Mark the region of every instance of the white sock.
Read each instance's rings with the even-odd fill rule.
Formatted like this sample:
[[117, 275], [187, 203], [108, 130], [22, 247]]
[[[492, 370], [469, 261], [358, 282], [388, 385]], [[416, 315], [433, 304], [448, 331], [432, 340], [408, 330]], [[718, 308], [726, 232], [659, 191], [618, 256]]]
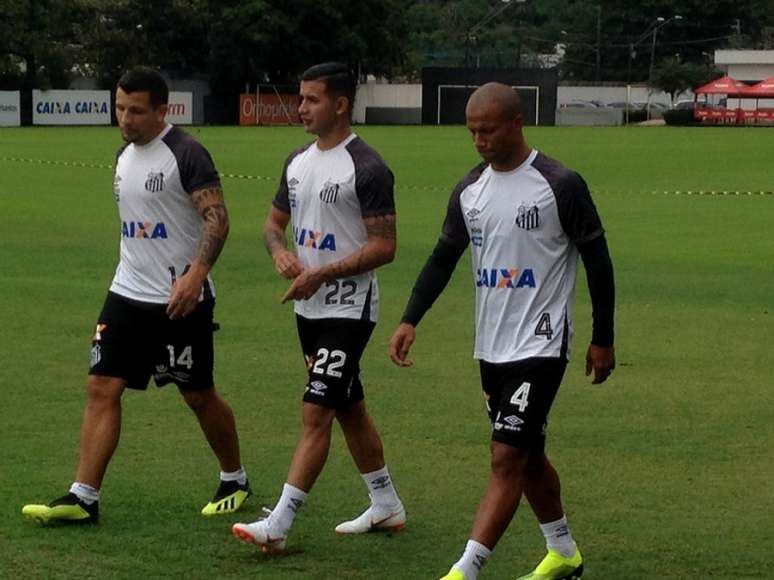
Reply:
[[281, 496], [269, 518], [270, 525], [277, 530], [280, 534], [285, 535], [292, 525], [298, 511], [307, 497], [307, 493], [285, 482]]
[[400, 502], [393, 484], [386, 464], [383, 468], [372, 472], [360, 474], [366, 484], [372, 499], [372, 504], [393, 508], [399, 506]]
[[74, 482], [70, 487], [69, 491], [77, 496], [80, 500], [89, 505], [99, 501], [100, 497], [100, 491], [86, 484], [79, 482]]
[[239, 485], [243, 486], [247, 483], [247, 478], [246, 471], [242, 465], [239, 470], [231, 472], [220, 471], [220, 480], [225, 482], [232, 481], [237, 481]]
[[546, 540], [547, 548], [555, 550], [564, 556], [569, 558], [575, 554], [576, 548], [571, 532], [567, 523], [566, 515], [560, 519], [546, 524], [540, 524], [540, 528]]
[[476, 580], [481, 570], [491, 554], [491, 550], [482, 544], [473, 540], [469, 540], [466, 545], [465, 549], [462, 556], [459, 561], [454, 564], [451, 568], [456, 568], [463, 572], [466, 580]]

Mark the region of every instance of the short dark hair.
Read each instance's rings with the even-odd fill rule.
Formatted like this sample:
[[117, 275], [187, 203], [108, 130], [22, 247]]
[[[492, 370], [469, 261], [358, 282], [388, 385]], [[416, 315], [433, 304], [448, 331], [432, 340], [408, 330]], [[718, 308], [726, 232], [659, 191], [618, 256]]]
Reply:
[[140, 66], [131, 69], [125, 72], [120, 78], [117, 85], [121, 89], [128, 94], [138, 92], [148, 92], [150, 96], [150, 102], [154, 108], [159, 106], [168, 104], [169, 94], [169, 88], [164, 78], [157, 70], [147, 67]]
[[349, 111], [351, 116], [354, 106], [356, 90], [356, 79], [347, 65], [339, 62], [327, 62], [312, 66], [305, 71], [301, 77], [301, 81], [310, 81], [319, 80], [324, 82], [326, 86], [326, 92], [333, 97], [345, 96], [349, 102]]

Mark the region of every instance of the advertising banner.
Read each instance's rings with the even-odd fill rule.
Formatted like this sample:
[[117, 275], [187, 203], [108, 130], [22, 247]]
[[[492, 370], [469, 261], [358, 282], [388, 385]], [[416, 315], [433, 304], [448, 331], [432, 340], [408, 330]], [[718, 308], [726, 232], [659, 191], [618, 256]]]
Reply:
[[0, 91], [0, 127], [7, 126], [20, 126], [20, 91]]
[[109, 125], [111, 121], [111, 114], [110, 91], [64, 90], [57, 90], [45, 91], [33, 90], [33, 125]]
[[170, 91], [169, 95], [168, 108], [166, 120], [175, 125], [191, 125], [193, 121], [193, 115], [192, 92], [178, 92]]
[[278, 125], [299, 124], [300, 120], [297, 109], [299, 96], [295, 94], [260, 93], [257, 99], [256, 94], [240, 94], [240, 125]]

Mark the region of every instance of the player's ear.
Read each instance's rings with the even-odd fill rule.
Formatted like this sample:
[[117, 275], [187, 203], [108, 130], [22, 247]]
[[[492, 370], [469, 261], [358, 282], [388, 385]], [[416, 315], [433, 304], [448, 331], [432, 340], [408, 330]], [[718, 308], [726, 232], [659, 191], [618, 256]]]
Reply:
[[155, 108], [156, 117], [157, 116], [158, 121], [162, 121], [165, 119], [168, 109], [168, 105], [166, 104], [162, 104]]
[[336, 115], [349, 115], [350, 104], [349, 99], [345, 96], [338, 96], [336, 99]]

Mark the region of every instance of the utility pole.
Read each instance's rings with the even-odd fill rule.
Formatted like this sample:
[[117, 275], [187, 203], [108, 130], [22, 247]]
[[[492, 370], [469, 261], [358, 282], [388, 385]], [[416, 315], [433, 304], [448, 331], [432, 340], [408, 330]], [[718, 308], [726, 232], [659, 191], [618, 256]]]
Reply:
[[597, 27], [596, 50], [596, 82], [599, 83], [601, 82], [601, 20], [602, 8], [601, 4], [597, 4]]

